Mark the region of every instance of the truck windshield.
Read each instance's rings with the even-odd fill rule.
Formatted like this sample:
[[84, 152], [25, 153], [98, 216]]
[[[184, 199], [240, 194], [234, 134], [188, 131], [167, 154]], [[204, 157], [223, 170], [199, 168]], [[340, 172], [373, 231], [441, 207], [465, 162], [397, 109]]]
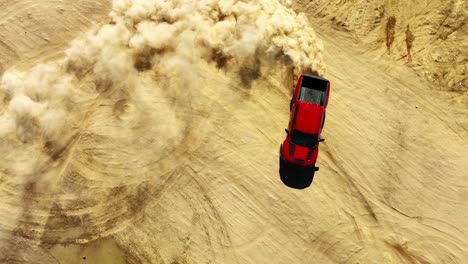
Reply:
[[317, 135], [315, 134], [309, 134], [301, 132], [302, 131], [295, 130], [292, 135], [291, 138], [291, 140], [294, 144], [306, 147], [313, 148], [317, 145], [318, 139]]

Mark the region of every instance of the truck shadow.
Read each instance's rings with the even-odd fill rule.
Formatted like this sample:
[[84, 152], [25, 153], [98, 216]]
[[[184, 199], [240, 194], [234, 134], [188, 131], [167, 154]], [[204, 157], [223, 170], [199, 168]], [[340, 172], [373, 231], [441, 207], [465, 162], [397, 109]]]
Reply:
[[311, 184], [313, 180], [315, 172], [314, 168], [301, 168], [289, 165], [285, 161], [280, 158], [280, 165], [279, 172], [281, 181], [287, 186], [291, 188], [298, 189], [303, 189], [308, 188]]

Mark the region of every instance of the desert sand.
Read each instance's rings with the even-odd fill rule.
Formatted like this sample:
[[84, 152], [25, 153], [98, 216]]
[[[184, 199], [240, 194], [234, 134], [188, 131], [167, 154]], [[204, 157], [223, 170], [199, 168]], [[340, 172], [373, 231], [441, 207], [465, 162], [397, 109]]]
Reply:
[[[427, 11], [451, 1], [425, 1], [427, 5], [386, 1], [375, 13], [361, 1], [288, 1], [266, 0], [243, 3], [235, 1], [112, 1], [0, 0], [0, 263], [466, 263], [468, 259], [468, 107], [466, 81], [466, 2], [453, 0], [446, 19], [438, 21], [440, 13]], [[289, 117], [289, 103], [294, 74], [313, 70], [331, 81], [331, 96], [317, 165], [321, 167], [309, 189], [290, 189], [278, 179], [278, 152]], [[433, 42], [428, 31], [445, 23], [449, 19], [453, 28], [443, 27], [437, 34], [448, 35]], [[414, 41], [411, 48], [415, 50], [410, 61], [406, 52], [407, 28], [409, 21]], [[418, 26], [424, 13], [431, 24], [422, 30]], [[388, 30], [396, 32], [389, 49], [386, 38]], [[395, 16], [394, 30], [387, 25]], [[444, 49], [435, 59], [432, 51]], [[446, 75], [433, 75], [448, 69]]]

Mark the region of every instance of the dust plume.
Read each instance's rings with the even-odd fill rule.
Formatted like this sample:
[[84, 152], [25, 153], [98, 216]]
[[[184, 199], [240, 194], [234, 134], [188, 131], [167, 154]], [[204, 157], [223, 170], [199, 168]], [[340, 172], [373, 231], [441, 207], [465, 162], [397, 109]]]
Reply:
[[[193, 120], [192, 106], [182, 103], [188, 93], [203, 94], [205, 79], [199, 76], [207, 68], [224, 69], [218, 73], [236, 72], [241, 84], [248, 86], [262, 75], [262, 65], [269, 64], [281, 57], [295, 75], [307, 70], [324, 75], [321, 43], [303, 15], [298, 15], [287, 7], [291, 1], [265, 0], [250, 1], [218, 0], [191, 1], [187, 0], [164, 1], [160, 0], [114, 0], [109, 22], [93, 28], [72, 42], [63, 59], [47, 64], [38, 65], [28, 71], [8, 70], [3, 75], [0, 86], [0, 145], [2, 156], [0, 162], [0, 177], [13, 194], [25, 197], [20, 201], [13, 196], [9, 202], [19, 212], [14, 216], [6, 217], [7, 212], [0, 212], [0, 217], [6, 219], [0, 225], [0, 230], [9, 230], [24, 237], [39, 239], [46, 243], [65, 242], [84, 242], [115, 231], [115, 223], [136, 214], [133, 208], [144, 203], [145, 193], [152, 194], [142, 182], [162, 182], [173, 167], [160, 160], [169, 153], [174, 153], [172, 159], [180, 158], [180, 153], [187, 151], [187, 143], [198, 139], [190, 133]], [[106, 208], [117, 206], [123, 212], [105, 223], [98, 222], [87, 229], [62, 239], [63, 234], [52, 232], [50, 223], [63, 221], [65, 209], [79, 209], [88, 217], [79, 221], [93, 221], [106, 213]], [[118, 205], [99, 202], [110, 196], [126, 200]], [[210, 103], [207, 99], [193, 103], [202, 106]], [[46, 216], [52, 207], [55, 214], [51, 219]], [[69, 182], [80, 183], [75, 185], [64, 184]], [[153, 176], [156, 170], [160, 176]]]

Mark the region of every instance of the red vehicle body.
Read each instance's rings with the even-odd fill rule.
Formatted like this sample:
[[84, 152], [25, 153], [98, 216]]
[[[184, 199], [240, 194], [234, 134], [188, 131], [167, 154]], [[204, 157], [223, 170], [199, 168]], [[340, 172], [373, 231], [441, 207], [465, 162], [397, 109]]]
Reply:
[[[299, 78], [295, 87], [290, 106], [290, 119], [287, 131], [287, 136], [280, 148], [280, 176], [284, 183], [292, 187], [303, 188], [310, 186], [315, 173], [319, 169], [315, 165], [317, 160], [319, 149], [320, 135], [324, 125], [330, 89], [330, 85], [328, 80], [312, 75], [303, 74]], [[291, 182], [300, 183], [299, 186], [292, 186]]]

